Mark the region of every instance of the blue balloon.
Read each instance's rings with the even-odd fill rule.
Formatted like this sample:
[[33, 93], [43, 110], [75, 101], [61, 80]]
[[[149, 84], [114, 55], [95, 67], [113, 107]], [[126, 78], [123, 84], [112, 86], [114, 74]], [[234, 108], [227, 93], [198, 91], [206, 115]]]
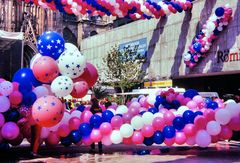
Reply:
[[165, 138], [164, 137], [163, 133], [160, 131], [156, 131], [153, 136], [153, 139], [154, 143], [158, 144], [162, 144], [163, 143]]
[[82, 123], [79, 128], [80, 134], [83, 136], [89, 136], [91, 133], [92, 129], [90, 125], [91, 124], [86, 123]]
[[91, 127], [95, 128], [99, 128], [102, 122], [102, 117], [96, 114], [94, 115], [90, 118], [90, 123]]
[[193, 45], [193, 49], [198, 52], [200, 51], [202, 47], [201, 43], [197, 42]]
[[225, 11], [223, 7], [218, 7], [215, 11], [216, 16], [221, 17], [223, 16]]
[[200, 116], [204, 114], [200, 111], [197, 111], [194, 113], [195, 115], [196, 118], [198, 115]]
[[156, 102], [160, 103], [160, 104], [164, 101], [166, 100], [164, 100], [165, 98], [159, 95], [157, 96], [156, 97]]
[[179, 101], [177, 100], [173, 100], [172, 103], [172, 105], [174, 109], [178, 109], [181, 105]]
[[58, 59], [60, 55], [64, 52], [64, 46], [65, 42], [63, 38], [60, 34], [56, 32], [49, 31], [44, 33], [39, 37], [38, 41], [37, 46], [39, 53], [43, 55], [43, 56], [47, 56], [51, 57], [56, 60]]
[[158, 110], [160, 109], [155, 108], [152, 108], [148, 109], [148, 111], [154, 114], [160, 111]]
[[20, 69], [16, 72], [15, 73], [13, 77], [13, 82], [15, 82], [19, 83], [20, 87], [19, 85], [19, 90], [22, 92], [30, 92], [32, 89], [32, 85], [36, 87], [37, 86], [41, 85], [41, 84], [35, 77], [31, 69], [29, 68], [24, 68]]
[[77, 108], [77, 110], [83, 112], [84, 111], [86, 107], [85, 106], [81, 104], [81, 106], [80, 104]]
[[138, 150], [137, 153], [139, 155], [149, 155], [150, 154], [150, 150]]
[[155, 108], [159, 108], [160, 103], [157, 101], [154, 103]]
[[102, 121], [105, 122], [109, 122], [110, 124], [112, 117], [115, 115], [111, 112], [112, 111], [106, 110], [102, 112]]
[[210, 103], [211, 101], [212, 103], [212, 99], [210, 98], [206, 98], [205, 101], [206, 104]]
[[163, 130], [163, 134], [165, 138], [171, 138], [175, 137], [175, 132], [176, 134], [175, 128], [172, 126], [165, 126]]
[[9, 121], [13, 122], [17, 122], [20, 118], [20, 114], [17, 109], [12, 109], [8, 110], [8, 111], [3, 113], [4, 117], [6, 122], [11, 122]]
[[207, 104], [207, 108], [210, 108], [214, 110], [218, 108], [218, 103], [213, 101], [212, 101], [208, 103]]
[[77, 130], [73, 130], [70, 134], [71, 141], [74, 143], [78, 143], [81, 139], [82, 137], [79, 131]]
[[144, 139], [143, 143], [147, 146], [151, 146], [154, 142], [153, 143], [153, 138], [151, 137], [149, 138], [144, 138]]
[[70, 135], [66, 136], [68, 137], [61, 138], [61, 144], [66, 147], [70, 146], [72, 143]]
[[35, 93], [34, 92], [30, 92], [26, 94], [24, 94], [22, 104], [23, 104], [28, 107], [32, 106], [33, 104], [37, 99], [37, 97]]
[[190, 89], [188, 90], [183, 94], [185, 98], [188, 97], [192, 99], [194, 96], [199, 95], [197, 91], [193, 89]]
[[186, 124], [190, 123], [194, 123], [194, 121], [195, 115], [193, 111], [189, 110], [188, 110], [183, 113], [183, 117], [185, 121]]
[[185, 122], [184, 118], [180, 117], [175, 117], [173, 121], [173, 125], [175, 129], [180, 130], [182, 130], [185, 126]]

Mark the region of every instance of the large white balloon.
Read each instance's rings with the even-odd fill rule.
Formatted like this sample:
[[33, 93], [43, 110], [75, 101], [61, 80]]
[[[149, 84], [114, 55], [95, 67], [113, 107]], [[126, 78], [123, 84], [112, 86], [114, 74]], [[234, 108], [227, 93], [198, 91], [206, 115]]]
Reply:
[[221, 131], [221, 127], [219, 123], [215, 121], [212, 121], [208, 122], [208, 123], [206, 127], [206, 129], [209, 134], [214, 136], [219, 134]]
[[131, 137], [133, 135], [133, 131], [134, 131], [132, 126], [129, 124], [123, 124], [120, 128], [120, 132], [122, 136], [122, 137], [127, 138]]
[[120, 144], [121, 143], [123, 139], [119, 130], [114, 130], [111, 134], [110, 139], [113, 144]]
[[123, 114], [128, 112], [128, 110], [127, 106], [123, 105], [119, 105], [121, 106], [118, 106], [116, 110], [116, 114]]
[[64, 97], [68, 95], [72, 92], [73, 88], [73, 83], [72, 79], [66, 76], [60, 76], [56, 78], [55, 78], [52, 83], [51, 86], [51, 91], [58, 97]]
[[79, 77], [84, 71], [85, 66], [86, 68], [86, 60], [84, 56], [78, 51], [65, 50], [61, 55], [58, 60], [58, 64], [59, 70], [61, 74], [69, 77], [73, 79]]
[[151, 125], [153, 121], [154, 117], [154, 115], [150, 112], [145, 112], [142, 116], [142, 117], [144, 124], [146, 124]]
[[8, 98], [4, 96], [0, 96], [0, 112], [6, 112], [10, 107], [10, 102]]
[[65, 50], [70, 51], [76, 52], [77, 51], [78, 53], [79, 50], [78, 49], [74, 44], [70, 43], [65, 43]]
[[131, 121], [131, 125], [133, 128], [137, 130], [141, 129], [144, 125], [142, 117], [138, 116], [136, 116], [132, 118]]

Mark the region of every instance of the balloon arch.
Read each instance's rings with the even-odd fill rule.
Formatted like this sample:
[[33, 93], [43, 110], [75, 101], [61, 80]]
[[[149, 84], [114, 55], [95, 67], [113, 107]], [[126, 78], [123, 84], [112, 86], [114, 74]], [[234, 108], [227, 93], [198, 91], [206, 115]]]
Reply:
[[[77, 47], [72, 44], [65, 42], [61, 35], [55, 32], [45, 32], [39, 37], [37, 45], [39, 53], [34, 56], [31, 61], [30, 68], [22, 68], [15, 73], [12, 82], [0, 78], [0, 147], [3, 148], [9, 147], [9, 143], [13, 146], [20, 145], [24, 137], [30, 139], [29, 129], [31, 125], [38, 125], [42, 127], [41, 139], [48, 145], [56, 145], [60, 143], [65, 146], [69, 146], [73, 143], [77, 145], [83, 144], [88, 145], [94, 142], [102, 141], [104, 145], [119, 144], [119, 143], [130, 144], [144, 144], [148, 146], [154, 144], [160, 144], [164, 143], [169, 146], [175, 143], [180, 144], [197, 145], [201, 147], [207, 147], [210, 143], [214, 143], [220, 140], [225, 140], [230, 139], [234, 131], [240, 131], [240, 104], [232, 100], [225, 102], [219, 98], [213, 99], [201, 97], [195, 89], [188, 90], [183, 94], [177, 93], [173, 88], [166, 91], [160, 90], [154, 94], [146, 96], [141, 95], [137, 98], [133, 98], [127, 105], [121, 105], [113, 104], [107, 108], [101, 105], [103, 113], [91, 114], [89, 106], [80, 106], [70, 111], [65, 109], [63, 102], [61, 98], [70, 94], [76, 98], [80, 98], [86, 95], [89, 88], [93, 86], [98, 78], [98, 72], [94, 65], [87, 63], [85, 58], [80, 52]], [[142, 12], [142, 7], [138, 1], [121, 1], [111, 2], [99, 0], [97, 1], [79, 1], [70, 0], [66, 1], [38, 0], [33, 1], [28, 0], [29, 3], [33, 2], [41, 6], [60, 9], [70, 8], [69, 5], [75, 8], [82, 6], [86, 12], [90, 11], [94, 14], [96, 8], [101, 13], [111, 7], [117, 8], [123, 16], [130, 15], [135, 5], [134, 13], [138, 13], [141, 18], [148, 18], [167, 13], [180, 11], [192, 6], [191, 1], [177, 0], [171, 2], [163, 1], [158, 3], [149, 1], [145, 1], [144, 5], [147, 12]], [[120, 14], [114, 10], [110, 9], [108, 14]], [[231, 9], [223, 8], [225, 12], [231, 14]], [[199, 47], [194, 45], [194, 49], [198, 51]], [[222, 13], [222, 9], [215, 15]], [[99, 8], [100, 4], [105, 7]], [[125, 10], [122, 10], [124, 5]]]

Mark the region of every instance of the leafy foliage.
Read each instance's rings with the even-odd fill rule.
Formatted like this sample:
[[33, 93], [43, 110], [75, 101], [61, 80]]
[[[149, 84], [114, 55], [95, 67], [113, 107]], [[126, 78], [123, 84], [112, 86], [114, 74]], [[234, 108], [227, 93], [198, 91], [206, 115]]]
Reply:
[[94, 95], [97, 99], [102, 99], [108, 96], [108, 91], [107, 93], [106, 89], [104, 89], [100, 86], [95, 86], [95, 88], [94, 86], [92, 90]]

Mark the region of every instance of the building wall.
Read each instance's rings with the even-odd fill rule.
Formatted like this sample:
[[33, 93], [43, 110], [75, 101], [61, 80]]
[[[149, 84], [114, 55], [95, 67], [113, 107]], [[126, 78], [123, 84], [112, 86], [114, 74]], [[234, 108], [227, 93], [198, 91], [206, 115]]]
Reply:
[[[195, 0], [192, 11], [180, 13], [158, 20], [140, 20], [111, 30], [85, 39], [81, 40], [81, 50], [85, 55], [89, 61], [96, 65], [101, 69], [104, 65], [101, 60], [105, 56], [112, 46], [143, 38], [147, 38], [148, 53], [148, 57], [147, 61], [143, 67], [149, 73], [149, 77], [154, 78], [158, 77], [163, 78], [175, 78], [184, 75], [184, 76], [192, 74], [209, 74], [217, 72], [227, 72], [240, 70], [240, 53], [237, 61], [227, 62], [222, 62], [224, 55], [222, 57], [218, 57], [219, 51], [223, 52], [227, 49], [230, 49], [230, 53], [235, 51], [239, 54], [240, 42], [240, 1], [236, 0]], [[214, 42], [208, 53], [208, 56], [204, 59], [192, 70], [187, 69], [183, 61], [182, 55], [188, 51], [188, 47], [196, 34], [198, 33], [202, 26], [215, 10], [218, 7], [228, 3], [233, 9], [233, 19], [226, 29], [220, 34], [218, 39]], [[227, 57], [226, 55], [225, 61], [227, 61]]]

